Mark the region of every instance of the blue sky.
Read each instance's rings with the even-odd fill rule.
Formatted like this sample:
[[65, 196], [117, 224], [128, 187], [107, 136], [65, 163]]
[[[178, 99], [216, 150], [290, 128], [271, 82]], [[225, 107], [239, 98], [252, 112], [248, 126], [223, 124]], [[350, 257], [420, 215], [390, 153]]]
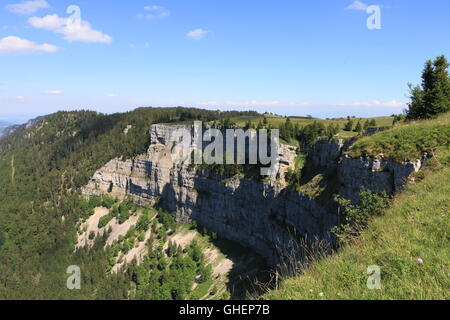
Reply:
[[[447, 37], [450, 30], [450, 2], [446, 0], [368, 0], [356, 2], [352, 0], [214, 0], [107, 1], [103, 0], [2, 0], [0, 10], [0, 120], [24, 118], [56, 111], [86, 108], [110, 113], [129, 110], [139, 106], [191, 106], [215, 109], [247, 109], [293, 115], [312, 115], [322, 117], [384, 115], [401, 112], [407, 100], [407, 82], [420, 82], [420, 74], [424, 61], [444, 53], [450, 57], [450, 42]], [[378, 5], [381, 11], [381, 29], [369, 30], [365, 24], [370, 15], [364, 10], [371, 5]], [[78, 5], [81, 15], [81, 28], [73, 30], [68, 27], [68, 5]]]

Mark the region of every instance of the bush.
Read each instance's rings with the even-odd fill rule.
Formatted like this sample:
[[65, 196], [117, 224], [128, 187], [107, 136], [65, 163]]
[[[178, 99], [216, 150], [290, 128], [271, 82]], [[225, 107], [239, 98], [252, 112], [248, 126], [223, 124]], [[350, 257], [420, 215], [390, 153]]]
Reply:
[[144, 211], [139, 219], [137, 223], [136, 228], [139, 231], [146, 231], [149, 229], [150, 223], [150, 218], [148, 212], [149, 211]]
[[119, 224], [122, 224], [128, 220], [130, 216], [130, 212], [128, 211], [121, 211], [119, 214]]
[[358, 236], [361, 231], [367, 227], [370, 217], [373, 216], [380, 215], [384, 209], [386, 209], [388, 205], [388, 196], [386, 192], [379, 193], [375, 193], [369, 190], [361, 189], [359, 196], [359, 201], [358, 205], [353, 205], [350, 200], [345, 199], [337, 195], [335, 197], [335, 201], [337, 201], [340, 207], [341, 212], [340, 214], [341, 220], [338, 226], [334, 227], [332, 230], [342, 243], [346, 243], [350, 241], [355, 237]]
[[174, 217], [170, 214], [162, 211], [158, 213], [158, 221], [168, 230], [176, 231], [177, 227], [177, 223], [175, 222]]
[[106, 226], [113, 218], [113, 216], [109, 214], [107, 215], [106, 215], [100, 218], [98, 225], [98, 228], [102, 228]]

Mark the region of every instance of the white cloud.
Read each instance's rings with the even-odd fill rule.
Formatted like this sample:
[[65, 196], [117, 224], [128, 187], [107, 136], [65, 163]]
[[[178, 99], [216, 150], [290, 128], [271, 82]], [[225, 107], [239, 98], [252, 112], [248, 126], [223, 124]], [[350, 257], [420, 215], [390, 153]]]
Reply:
[[186, 36], [194, 40], [200, 40], [204, 38], [208, 32], [200, 28], [198, 29], [193, 30], [189, 32], [188, 32]]
[[346, 6], [346, 10], [351, 10], [366, 11], [368, 7], [368, 5], [360, 1], [357, 0], [352, 3], [352, 4], [347, 7]]
[[45, 43], [40, 45], [28, 40], [13, 36], [9, 36], [2, 39], [0, 39], [0, 54], [16, 54], [14, 53], [22, 54], [45, 53], [53, 53], [59, 50], [56, 46]]
[[23, 100], [26, 98], [23, 96], [16, 96], [15, 99], [18, 100]]
[[7, 9], [12, 12], [17, 14], [30, 15], [34, 14], [36, 12], [40, 9], [43, 9], [50, 8], [50, 5], [44, 0], [33, 0], [15, 4], [11, 4], [7, 6]]
[[280, 105], [280, 101], [276, 101], [260, 102], [255, 100], [249, 101], [239, 101], [241, 102], [233, 101], [229, 101], [225, 103], [221, 103], [220, 101], [214, 101], [216, 100], [212, 101], [201, 102], [200, 105], [205, 106], [239, 106], [243, 107], [258, 106], [276, 106]]
[[118, 95], [119, 94], [112, 93], [107, 95], [109, 97], [117, 97]]
[[149, 20], [154, 19], [161, 19], [166, 18], [170, 16], [170, 11], [164, 7], [162, 6], [158, 6], [154, 5], [152, 6], [148, 6], [144, 7], [145, 13], [141, 13], [137, 14], [137, 18], [141, 19], [145, 19]]
[[345, 104], [336, 104], [336, 106], [343, 106], [362, 107], [387, 107], [396, 108], [407, 107], [406, 103], [393, 100], [387, 102], [383, 102], [375, 100], [376, 101], [370, 102], [357, 102]]
[[83, 20], [79, 25], [71, 23], [69, 23], [69, 19], [60, 17], [56, 14], [52, 14], [41, 18], [37, 17], [32, 17], [27, 20], [35, 28], [52, 31], [63, 35], [65, 40], [71, 42], [78, 41], [88, 43], [104, 43], [108, 44], [112, 42], [112, 38], [108, 35], [104, 34], [100, 31], [94, 30], [89, 22]]
[[59, 95], [63, 93], [63, 91], [59, 90], [52, 90], [45, 92], [48, 94], [55, 95]]
[[199, 104], [202, 106], [219, 106], [222, 104], [218, 101], [214, 101], [216, 100], [212, 101], [208, 101], [202, 102]]
[[310, 102], [289, 102], [287, 105], [291, 107], [302, 107], [310, 106], [314, 105]]

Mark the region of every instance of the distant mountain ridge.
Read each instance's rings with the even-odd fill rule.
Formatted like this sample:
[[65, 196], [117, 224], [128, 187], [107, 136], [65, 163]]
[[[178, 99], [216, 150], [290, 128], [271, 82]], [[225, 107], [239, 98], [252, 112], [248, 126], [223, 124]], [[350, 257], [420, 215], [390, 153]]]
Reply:
[[3, 121], [0, 121], [0, 139], [3, 135], [3, 133], [8, 127], [12, 126], [12, 123], [7, 122]]
[[9, 135], [19, 129], [23, 128], [27, 128], [32, 126], [38, 122], [39, 120], [43, 118], [44, 117], [38, 117], [33, 119], [32, 119], [23, 124], [14, 124], [4, 121], [0, 121], [0, 139], [1, 139]]

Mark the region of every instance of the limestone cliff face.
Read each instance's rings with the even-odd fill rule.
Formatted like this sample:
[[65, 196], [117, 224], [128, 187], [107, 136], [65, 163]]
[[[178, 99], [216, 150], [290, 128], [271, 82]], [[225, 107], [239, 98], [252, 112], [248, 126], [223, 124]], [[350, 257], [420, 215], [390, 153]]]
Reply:
[[[153, 204], [157, 201], [169, 211], [174, 212], [178, 221], [184, 223], [194, 220], [221, 237], [237, 242], [254, 250], [265, 257], [271, 265], [280, 262], [280, 257], [296, 250], [295, 239], [300, 236], [328, 241], [332, 241], [329, 231], [338, 221], [337, 215], [330, 209], [326, 209], [313, 199], [287, 188], [283, 176], [288, 168], [293, 168], [295, 161], [295, 148], [284, 146], [280, 149], [280, 167], [277, 179], [268, 179], [261, 181], [236, 177], [228, 180], [212, 172], [201, 171], [193, 167], [174, 163], [171, 156], [170, 134], [180, 126], [153, 125], [150, 131], [151, 143], [147, 153], [131, 160], [114, 159], [97, 171], [82, 192], [87, 195], [108, 193], [114, 196], [129, 197], [140, 204]], [[342, 142], [328, 144], [322, 141], [313, 148], [310, 155], [317, 165], [336, 169], [341, 183], [340, 193], [351, 199], [356, 199], [361, 186], [377, 191], [395, 192], [416, 167], [409, 164], [397, 164], [368, 160], [344, 158], [340, 163], [341, 154], [345, 146]]]
[[354, 159], [346, 156], [342, 160], [338, 167], [338, 176], [342, 186], [339, 193], [344, 197], [357, 202], [358, 197], [358, 193], [362, 188], [370, 190], [378, 193], [384, 191], [390, 194], [400, 192], [407, 182], [411, 174], [420, 170], [422, 166], [422, 161], [418, 160], [414, 162], [409, 162], [399, 163], [391, 161], [386, 161], [381, 158], [376, 158], [364, 157]]
[[407, 182], [412, 173], [419, 171], [423, 164], [422, 160], [413, 161], [401, 163], [385, 160], [381, 154], [376, 158], [366, 157], [352, 158], [344, 154], [356, 140], [352, 139], [346, 142], [342, 140], [333, 141], [323, 140], [319, 140], [309, 151], [309, 155], [314, 166], [330, 169], [336, 169], [339, 181], [341, 185], [339, 189], [340, 195], [355, 202], [358, 200], [359, 193], [362, 188], [370, 190], [377, 193], [385, 191], [389, 194], [400, 192]]

